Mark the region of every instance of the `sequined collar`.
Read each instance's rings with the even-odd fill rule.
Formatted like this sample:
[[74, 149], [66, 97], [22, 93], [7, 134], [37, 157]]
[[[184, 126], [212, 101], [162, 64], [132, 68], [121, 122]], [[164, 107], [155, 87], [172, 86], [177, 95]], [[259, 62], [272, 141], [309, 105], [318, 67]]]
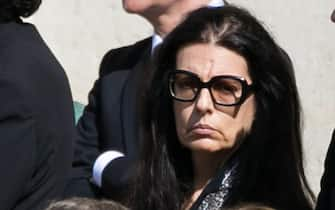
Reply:
[[218, 210], [227, 205], [232, 195], [232, 190], [234, 186], [238, 183], [239, 172], [238, 168], [239, 164], [237, 157], [232, 157], [218, 172], [217, 176], [213, 178], [210, 182], [205, 188], [197, 200], [190, 209], [193, 210]]

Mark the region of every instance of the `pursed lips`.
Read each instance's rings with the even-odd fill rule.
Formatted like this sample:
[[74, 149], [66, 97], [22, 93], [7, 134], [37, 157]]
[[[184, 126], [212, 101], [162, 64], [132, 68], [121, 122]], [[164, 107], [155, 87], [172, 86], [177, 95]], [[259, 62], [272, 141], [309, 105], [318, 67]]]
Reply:
[[198, 123], [200, 124], [196, 124], [189, 129], [188, 130], [187, 132], [191, 134], [196, 135], [206, 136], [211, 135], [215, 132], [218, 132], [217, 129], [216, 129], [211, 126], [207, 124], [202, 124]]

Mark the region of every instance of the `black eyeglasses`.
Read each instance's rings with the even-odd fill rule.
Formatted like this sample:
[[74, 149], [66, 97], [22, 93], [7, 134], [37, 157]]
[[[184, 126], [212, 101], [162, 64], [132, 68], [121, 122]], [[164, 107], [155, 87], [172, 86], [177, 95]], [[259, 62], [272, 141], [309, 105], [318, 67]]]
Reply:
[[201, 88], [207, 88], [209, 91], [212, 99], [215, 104], [225, 106], [234, 106], [242, 104], [253, 89], [253, 84], [249, 85], [244, 78], [230, 75], [224, 75], [212, 77], [210, 81], [203, 83], [197, 75], [188, 71], [182, 70], [174, 70], [168, 74], [169, 80], [169, 91], [171, 96], [176, 100], [184, 102], [192, 102], [196, 99], [200, 92]]

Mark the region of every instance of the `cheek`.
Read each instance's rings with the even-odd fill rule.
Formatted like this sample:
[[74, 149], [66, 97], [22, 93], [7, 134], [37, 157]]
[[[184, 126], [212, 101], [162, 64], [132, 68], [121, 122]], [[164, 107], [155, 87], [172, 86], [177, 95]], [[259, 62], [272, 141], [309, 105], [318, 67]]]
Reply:
[[[240, 108], [235, 119], [236, 121], [237, 132], [241, 132], [248, 133], [250, 130], [252, 126], [254, 120], [255, 112], [256, 109], [254, 96], [252, 95], [246, 100]], [[238, 133], [235, 134], [238, 135]]]
[[173, 106], [175, 121], [176, 128], [177, 134], [179, 139], [184, 139], [185, 134], [186, 136], [187, 127], [191, 113], [190, 108], [186, 107], [185, 104], [186, 103], [173, 102]]
[[232, 107], [228, 107], [226, 110], [222, 111], [220, 115], [220, 119], [217, 120], [218, 125], [223, 133], [224, 138], [227, 144], [231, 145], [232, 146], [236, 144], [236, 142], [240, 135], [244, 135], [244, 134], [249, 132], [251, 128], [254, 118], [255, 108], [255, 104], [253, 96], [250, 96], [239, 108], [235, 108], [235, 110], [232, 110]]
[[245, 106], [242, 111], [243, 116], [241, 116], [241, 124], [243, 125], [243, 129], [248, 132], [249, 132], [251, 128], [255, 117], [256, 107], [255, 97], [252, 95], [244, 102]]

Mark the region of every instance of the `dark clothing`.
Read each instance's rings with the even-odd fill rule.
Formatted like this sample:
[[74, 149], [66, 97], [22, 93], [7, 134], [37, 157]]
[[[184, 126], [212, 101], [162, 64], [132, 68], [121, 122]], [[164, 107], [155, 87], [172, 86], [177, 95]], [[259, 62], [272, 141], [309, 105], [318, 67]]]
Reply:
[[335, 128], [332, 135], [332, 138], [328, 150], [326, 158], [324, 167], [325, 167], [324, 173], [321, 182], [321, 191], [318, 197], [317, 203], [316, 210], [331, 210], [335, 209]]
[[[117, 201], [128, 182], [129, 171], [134, 159], [138, 153], [137, 134], [138, 130], [137, 115], [138, 100], [142, 90], [141, 80], [146, 76], [144, 72], [147, 70], [147, 63], [150, 59], [151, 45], [151, 37], [133, 45], [109, 51], [105, 56], [100, 67], [100, 75], [89, 95], [89, 102], [84, 111], [83, 115], [77, 124], [78, 137], [76, 141], [75, 152], [75, 158], [73, 164], [73, 172], [72, 177], [67, 188], [67, 196], [79, 196], [96, 197], [101, 195], [111, 197]], [[125, 154], [125, 157], [114, 160], [104, 169], [102, 176], [102, 188], [96, 188], [90, 181], [93, 165], [98, 156], [102, 153], [109, 150], [116, 150]]]
[[234, 188], [238, 187], [240, 175], [239, 168], [239, 162], [238, 157], [233, 157], [217, 172], [216, 176], [212, 178], [208, 184], [201, 193], [196, 201], [195, 201], [190, 210], [217, 210], [222, 209], [231, 205], [236, 199], [239, 195], [234, 190]]
[[12, 22], [0, 24], [0, 94], [1, 98], [0, 109], [0, 162], [1, 168], [0, 210], [36, 210], [44, 208], [46, 202], [61, 197], [64, 190], [66, 180], [70, 170], [73, 146], [74, 122], [72, 98], [68, 81], [64, 71], [42, 39], [34, 26], [30, 24]]

